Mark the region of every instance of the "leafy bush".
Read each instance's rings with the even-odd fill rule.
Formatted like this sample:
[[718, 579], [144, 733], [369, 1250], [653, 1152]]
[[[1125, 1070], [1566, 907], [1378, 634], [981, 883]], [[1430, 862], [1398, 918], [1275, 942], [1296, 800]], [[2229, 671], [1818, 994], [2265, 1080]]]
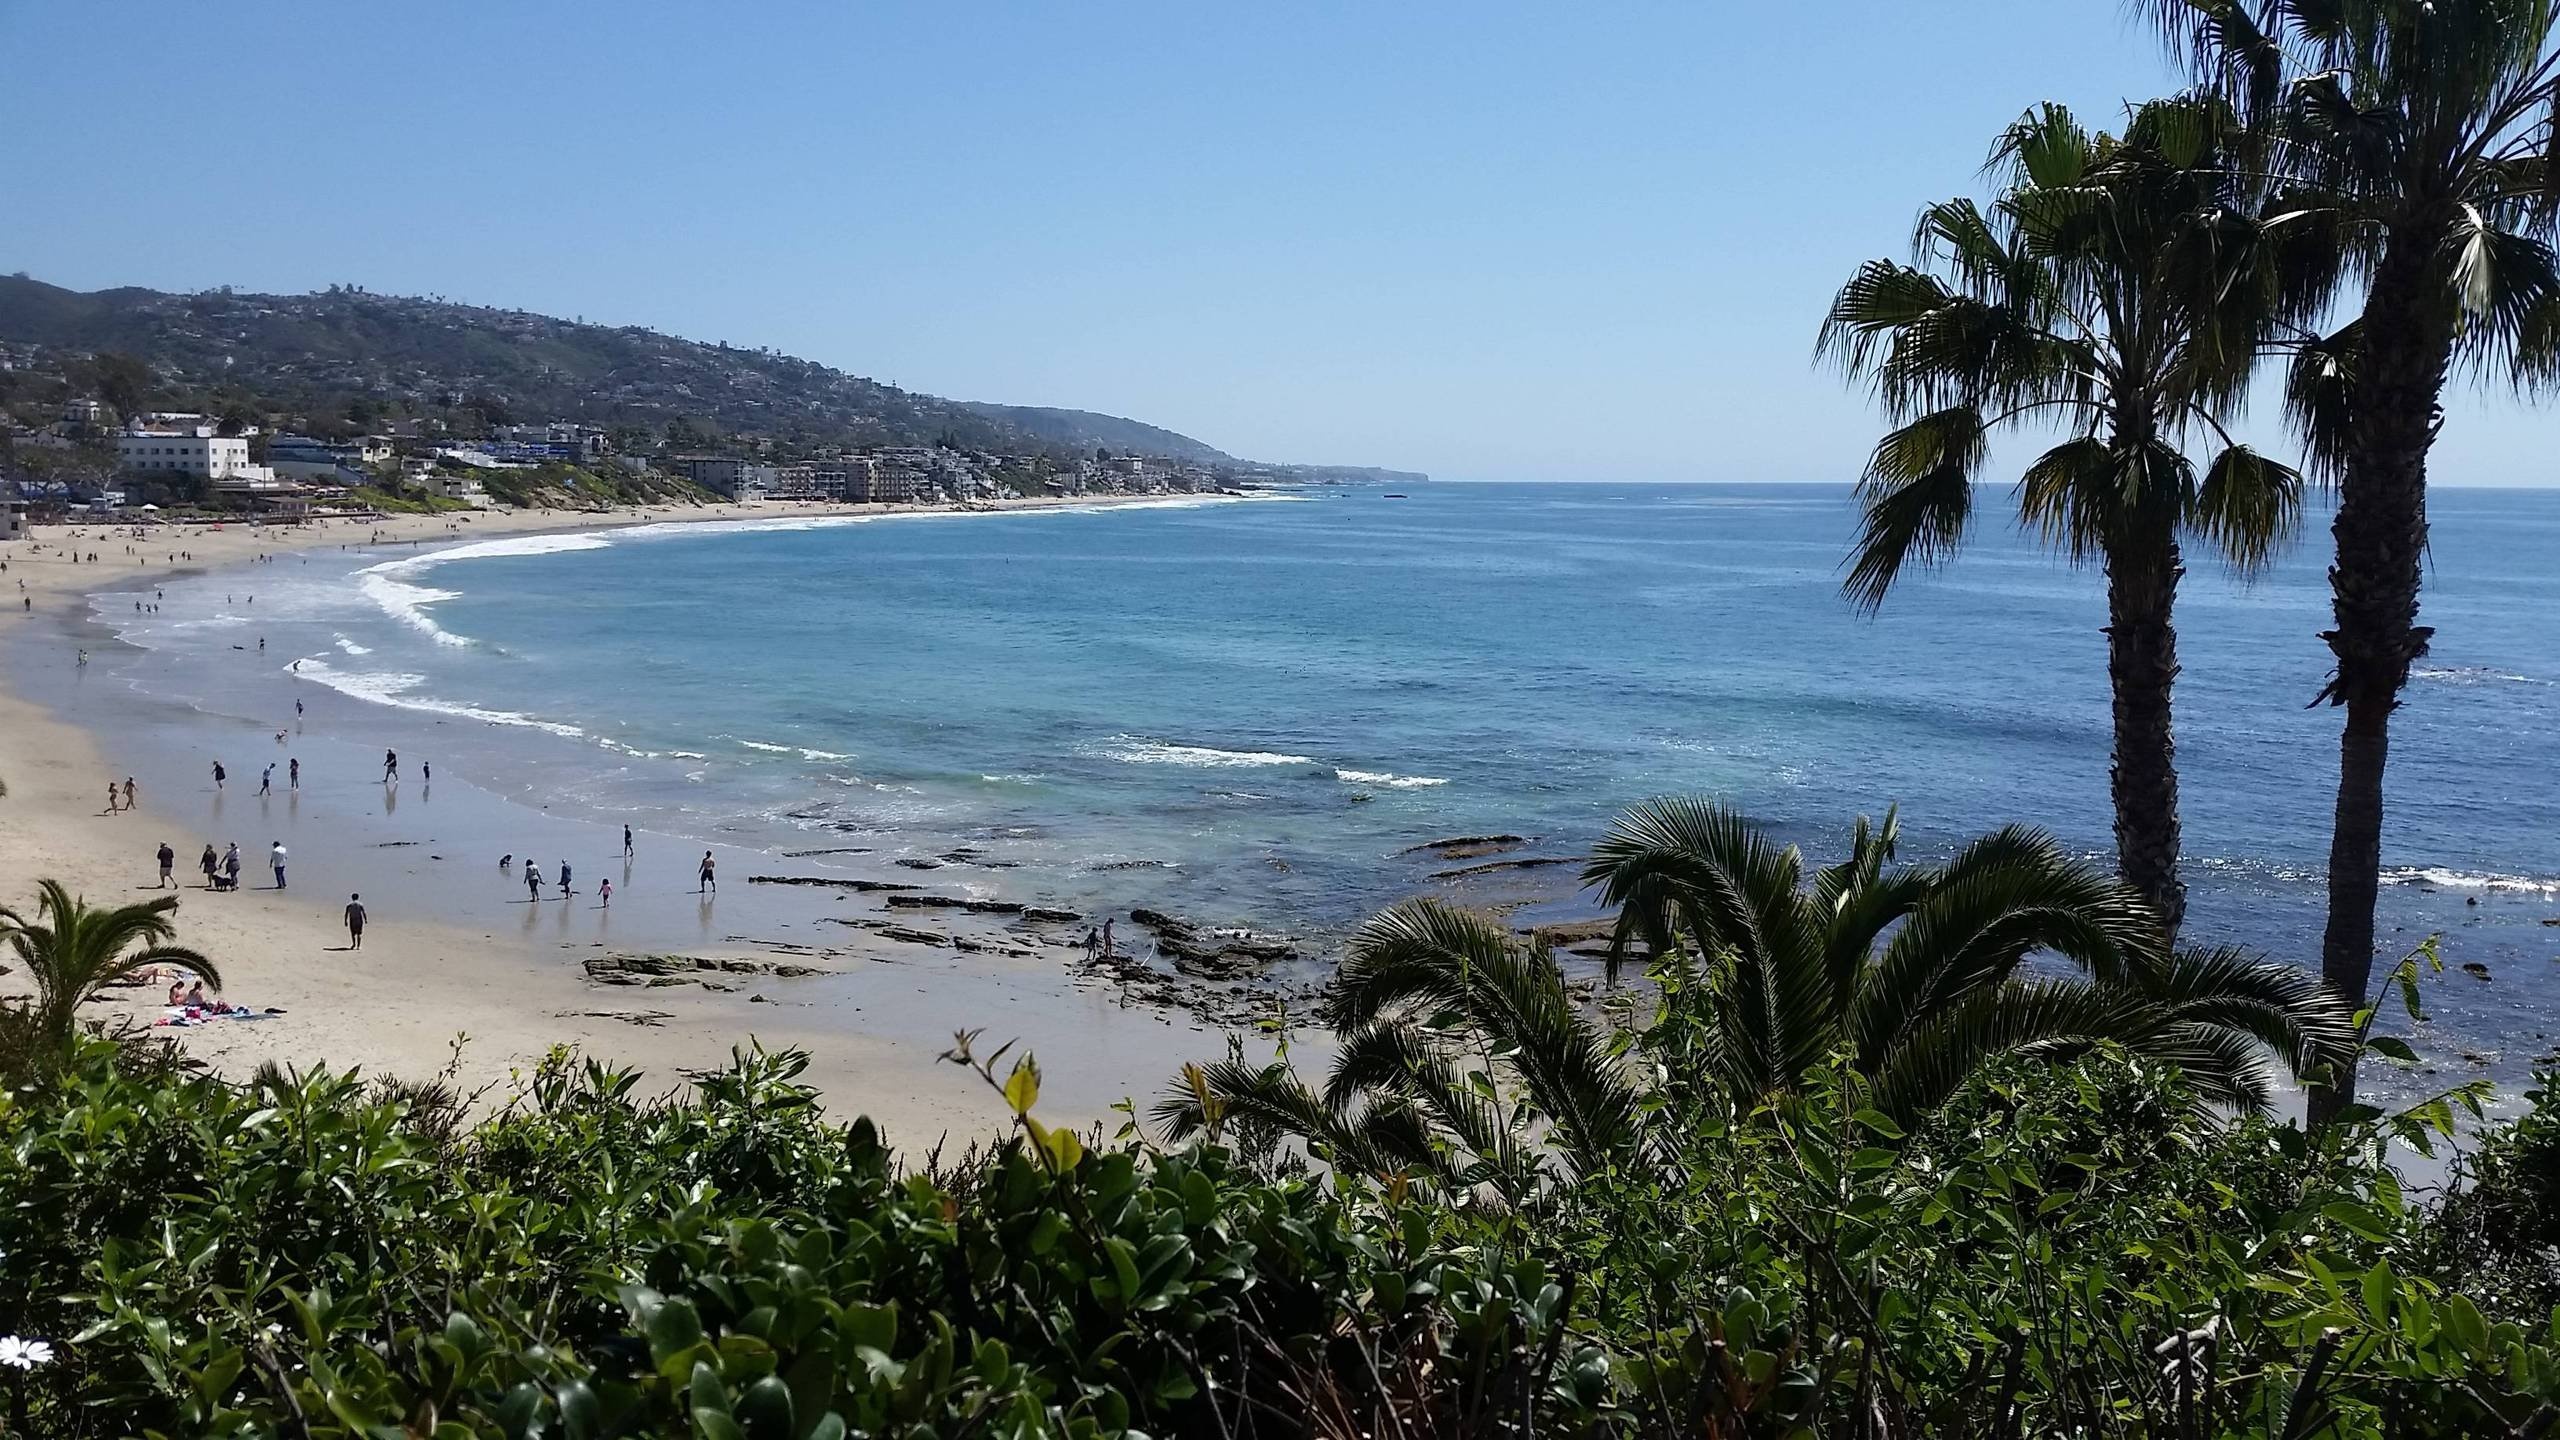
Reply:
[[[1424, 1177], [1327, 1174], [1205, 1143], [1177, 1152], [1087, 1140], [1036, 1121], [1037, 1070], [980, 1067], [1017, 1110], [1020, 1134], [1001, 1146], [900, 1166], [868, 1122], [830, 1123], [791, 1055], [748, 1050], [677, 1098], [643, 1099], [638, 1075], [556, 1053], [474, 1124], [435, 1088], [269, 1070], [242, 1087], [161, 1065], [135, 1069], [92, 1042], [49, 1082], [0, 1096], [0, 1329], [50, 1343], [49, 1358], [0, 1340], [0, 1389], [12, 1435], [492, 1440], [496, 1437], [1277, 1436], [2149, 1437], [2158, 1440], [2547, 1435], [2560, 1415], [2551, 1317], [2444, 1268], [2446, 1213], [2410, 1201], [2366, 1128], [2319, 1141], [2259, 1117], [2220, 1122], [2172, 1067], [2107, 1048], [2070, 1065], [1998, 1063], [1910, 1128], [1872, 1107], [1864, 1081], [1826, 1065], [1780, 1094], [1660, 1116], [1668, 1152], [1498, 1205]], [[2539, 1115], [2490, 1147], [2536, 1147], [2554, 1123]]]
[[[15, 1374], [16, 1431], [49, 1436], [771, 1436], [1302, 1433], [1312, 1396], [1347, 1417], [1401, 1404], [1412, 1414], [1593, 1413], [1606, 1392], [1606, 1370], [1587, 1344], [1562, 1352], [1561, 1289], [1524, 1254], [1453, 1244], [1364, 1184], [1255, 1180], [1222, 1152], [1057, 1151], [1016, 1140], [936, 1176], [900, 1172], [870, 1124], [825, 1122], [792, 1054], [745, 1053], [681, 1101], [638, 1100], [636, 1075], [555, 1055], [496, 1116], [454, 1135], [341, 1073], [267, 1074], [242, 1089], [200, 1076], [130, 1077], [93, 1044], [53, 1088], [14, 1091], [0, 1109], [0, 1195], [12, 1222], [0, 1259], [0, 1325], [54, 1343], [54, 1362]], [[1435, 1377], [1389, 1396], [1387, 1375]]]

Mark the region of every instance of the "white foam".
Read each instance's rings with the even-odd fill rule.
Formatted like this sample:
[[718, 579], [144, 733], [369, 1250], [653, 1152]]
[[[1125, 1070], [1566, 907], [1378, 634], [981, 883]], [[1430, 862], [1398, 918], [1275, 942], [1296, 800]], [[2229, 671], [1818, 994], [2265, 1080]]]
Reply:
[[794, 753], [794, 747], [752, 740], [741, 739], [736, 742], [744, 747], [764, 752], [785, 754]]
[[1257, 767], [1313, 764], [1312, 757], [1272, 752], [1241, 752], [1202, 746], [1175, 744], [1143, 738], [1122, 736], [1100, 752], [1107, 757], [1128, 763], [1157, 764], [1204, 768]]
[[809, 748], [800, 748], [797, 752], [802, 758], [817, 761], [837, 761], [848, 760], [855, 757], [849, 754]]
[[696, 759], [704, 759], [708, 757], [702, 752], [694, 752], [678, 750], [666, 753], [675, 758]]
[[333, 636], [334, 643], [339, 650], [350, 656], [362, 656], [372, 653], [371, 648], [357, 643], [342, 633]]
[[358, 573], [358, 589], [385, 613], [417, 630], [440, 644], [457, 647], [471, 645], [471, 639], [445, 630], [427, 613], [427, 607], [437, 602], [458, 598], [458, 592], [434, 589], [394, 578], [386, 567], [374, 567]]
[[2402, 867], [2384, 871], [2383, 877], [2387, 882], [2397, 884], [2428, 885], [2453, 889], [2539, 893], [2560, 893], [2560, 879], [2547, 879], [2490, 873], [2485, 874], [2462, 872], [2440, 867]]
[[2430, 680], [2459, 685], [2470, 685], [2486, 683], [2506, 683], [2544, 685], [2553, 683], [2527, 675], [2504, 672], [2485, 667], [2417, 667], [2410, 672], [2413, 679]]
[[577, 726], [544, 720], [514, 712], [487, 709], [412, 693], [427, 679], [419, 674], [395, 672], [341, 672], [320, 659], [304, 659], [297, 674], [351, 697], [391, 707], [503, 725], [535, 729], [567, 738], [582, 738], [585, 732]]
[[1361, 784], [1390, 788], [1406, 789], [1436, 787], [1447, 784], [1447, 779], [1440, 777], [1400, 776], [1383, 772], [1370, 772], [1336, 768], [1336, 778], [1346, 783]]

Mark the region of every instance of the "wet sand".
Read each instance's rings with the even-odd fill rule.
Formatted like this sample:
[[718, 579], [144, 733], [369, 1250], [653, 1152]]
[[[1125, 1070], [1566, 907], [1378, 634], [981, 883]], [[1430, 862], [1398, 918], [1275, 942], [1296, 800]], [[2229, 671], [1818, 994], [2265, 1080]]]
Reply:
[[[428, 1077], [454, 1062], [463, 1085], [501, 1084], [559, 1043], [649, 1070], [654, 1085], [724, 1062], [734, 1044], [805, 1048], [833, 1110], [869, 1113], [906, 1147], [995, 1132], [1008, 1117], [979, 1080], [937, 1059], [960, 1028], [1036, 1051], [1045, 1069], [1044, 1115], [1116, 1124], [1113, 1103], [1151, 1097], [1182, 1060], [1217, 1054], [1224, 1040], [1184, 1015], [1132, 1003], [1108, 978], [1078, 974], [1083, 923], [888, 902], [891, 895], [986, 896], [994, 887], [962, 864], [919, 874], [854, 855], [782, 857], [714, 845], [719, 894], [696, 894], [700, 842], [644, 832], [626, 863], [619, 828], [546, 815], [443, 771], [428, 785], [418, 767], [433, 764], [435, 721], [328, 696], [363, 713], [325, 738], [297, 734], [288, 700], [275, 717], [220, 716], [146, 698], [76, 662], [77, 648], [116, 644], [88, 619], [87, 596], [183, 571], [239, 566], [253, 585], [255, 556], [367, 540], [440, 542], [609, 524], [827, 513], [823, 507], [760, 505], [585, 513], [487, 512], [458, 527], [442, 516], [214, 533], [196, 527], [138, 542], [100, 526], [46, 527], [1, 547], [0, 774], [0, 904], [29, 905], [35, 879], [58, 878], [96, 904], [150, 898], [162, 841], [177, 851], [178, 936], [221, 966], [228, 1000], [282, 1015], [173, 1030], [188, 1051], [229, 1074], [272, 1060]], [[239, 893], [205, 891], [196, 864], [206, 842], [240, 846], [243, 886]], [[156, 989], [91, 1009], [149, 1021], [162, 1013]], [[339, 912], [359, 892], [371, 917], [361, 949], [350, 949]], [[106, 784], [135, 777], [138, 809], [107, 814]], [[273, 840], [288, 847], [287, 889], [276, 890], [265, 861]], [[544, 900], [530, 900], [520, 874], [527, 854], [545, 870]], [[574, 866], [577, 894], [561, 899], [551, 881], [564, 858]], [[402, 779], [384, 783], [381, 747], [402, 750]], [[832, 880], [830, 885], [751, 884], [757, 873]], [[70, 564], [61, 552], [73, 542], [103, 563]], [[276, 764], [272, 795], [256, 794], [267, 763]], [[287, 759], [301, 759], [302, 787], [288, 787]]]

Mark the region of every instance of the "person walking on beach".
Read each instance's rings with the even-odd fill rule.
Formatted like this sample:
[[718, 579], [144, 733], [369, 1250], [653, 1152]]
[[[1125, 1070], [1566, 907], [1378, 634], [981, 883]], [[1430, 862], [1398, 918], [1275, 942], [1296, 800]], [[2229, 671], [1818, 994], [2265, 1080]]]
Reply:
[[120, 813], [121, 807], [119, 799], [119, 790], [115, 783], [111, 780], [107, 788], [107, 805], [104, 813], [113, 814]]
[[717, 892], [715, 860], [711, 851], [706, 850], [699, 865], [697, 894]]
[[538, 865], [528, 860], [524, 868], [524, 873], [530, 900], [539, 901], [541, 897], [542, 875]]
[[572, 871], [570, 863], [564, 858], [560, 863], [558, 885], [563, 899], [572, 894]]
[[236, 842], [230, 842], [226, 847], [222, 865], [223, 873], [230, 889], [237, 890], [242, 863]]
[[1102, 954], [1105, 959], [1114, 956], [1115, 950], [1113, 934], [1114, 920], [1107, 916], [1102, 926], [1101, 937]]
[[275, 882], [275, 888], [279, 890], [286, 888], [286, 873], [287, 851], [281, 841], [277, 840], [271, 844], [269, 859]]
[[123, 783], [123, 798], [124, 808], [129, 811], [136, 808], [136, 783], [132, 776], [128, 776]]
[[384, 779], [386, 783], [396, 781], [398, 774], [398, 758], [395, 750], [387, 750], [384, 763]]
[[159, 874], [159, 888], [168, 888], [172, 885], [175, 854], [171, 846], [164, 841], [158, 848], [156, 856]]
[[218, 791], [223, 788], [226, 777], [225, 767], [218, 761], [213, 763], [212, 768], [213, 779]]
[[623, 848], [623, 853], [626, 860], [632, 859], [634, 852], [634, 838], [632, 828], [626, 823], [622, 828]]
[[260, 789], [257, 793], [260, 797], [265, 797], [271, 794], [272, 786], [272, 773], [275, 765], [268, 763], [262, 773]]
[[609, 908], [612, 895], [612, 881], [608, 878], [600, 881], [599, 890], [600, 908]]
[[350, 900], [344, 910], [344, 917], [350, 938], [349, 949], [360, 949], [367, 916], [358, 893], [351, 893]]
[[205, 847], [200, 858], [199, 867], [204, 877], [205, 889], [213, 890], [218, 869], [218, 859], [216, 851], [212, 844], [208, 843]]
[[431, 785], [432, 777], [432, 762], [422, 762], [421, 769], [422, 783]]
[[289, 759], [289, 787], [298, 791], [299, 785], [299, 764], [298, 757]]
[[1098, 960], [1101, 944], [1099, 930], [1089, 927], [1083, 945], [1088, 964]]

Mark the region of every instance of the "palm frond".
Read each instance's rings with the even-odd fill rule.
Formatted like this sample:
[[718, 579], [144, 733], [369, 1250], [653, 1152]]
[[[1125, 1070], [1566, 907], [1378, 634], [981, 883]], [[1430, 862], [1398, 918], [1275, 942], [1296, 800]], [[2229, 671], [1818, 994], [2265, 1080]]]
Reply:
[[2222, 451], [2210, 465], [2187, 520], [2188, 527], [2214, 545], [2235, 572], [2245, 578], [2258, 577], [2292, 538], [2299, 519], [2302, 479], [2299, 472], [2236, 443]]
[[1951, 559], [1962, 543], [1971, 514], [1974, 476], [1987, 448], [1981, 412], [1968, 404], [1918, 417], [1880, 440], [1861, 483], [1861, 529], [1842, 588], [1857, 606], [1870, 612], [1880, 607], [1904, 567], [1914, 561], [1927, 568]]

